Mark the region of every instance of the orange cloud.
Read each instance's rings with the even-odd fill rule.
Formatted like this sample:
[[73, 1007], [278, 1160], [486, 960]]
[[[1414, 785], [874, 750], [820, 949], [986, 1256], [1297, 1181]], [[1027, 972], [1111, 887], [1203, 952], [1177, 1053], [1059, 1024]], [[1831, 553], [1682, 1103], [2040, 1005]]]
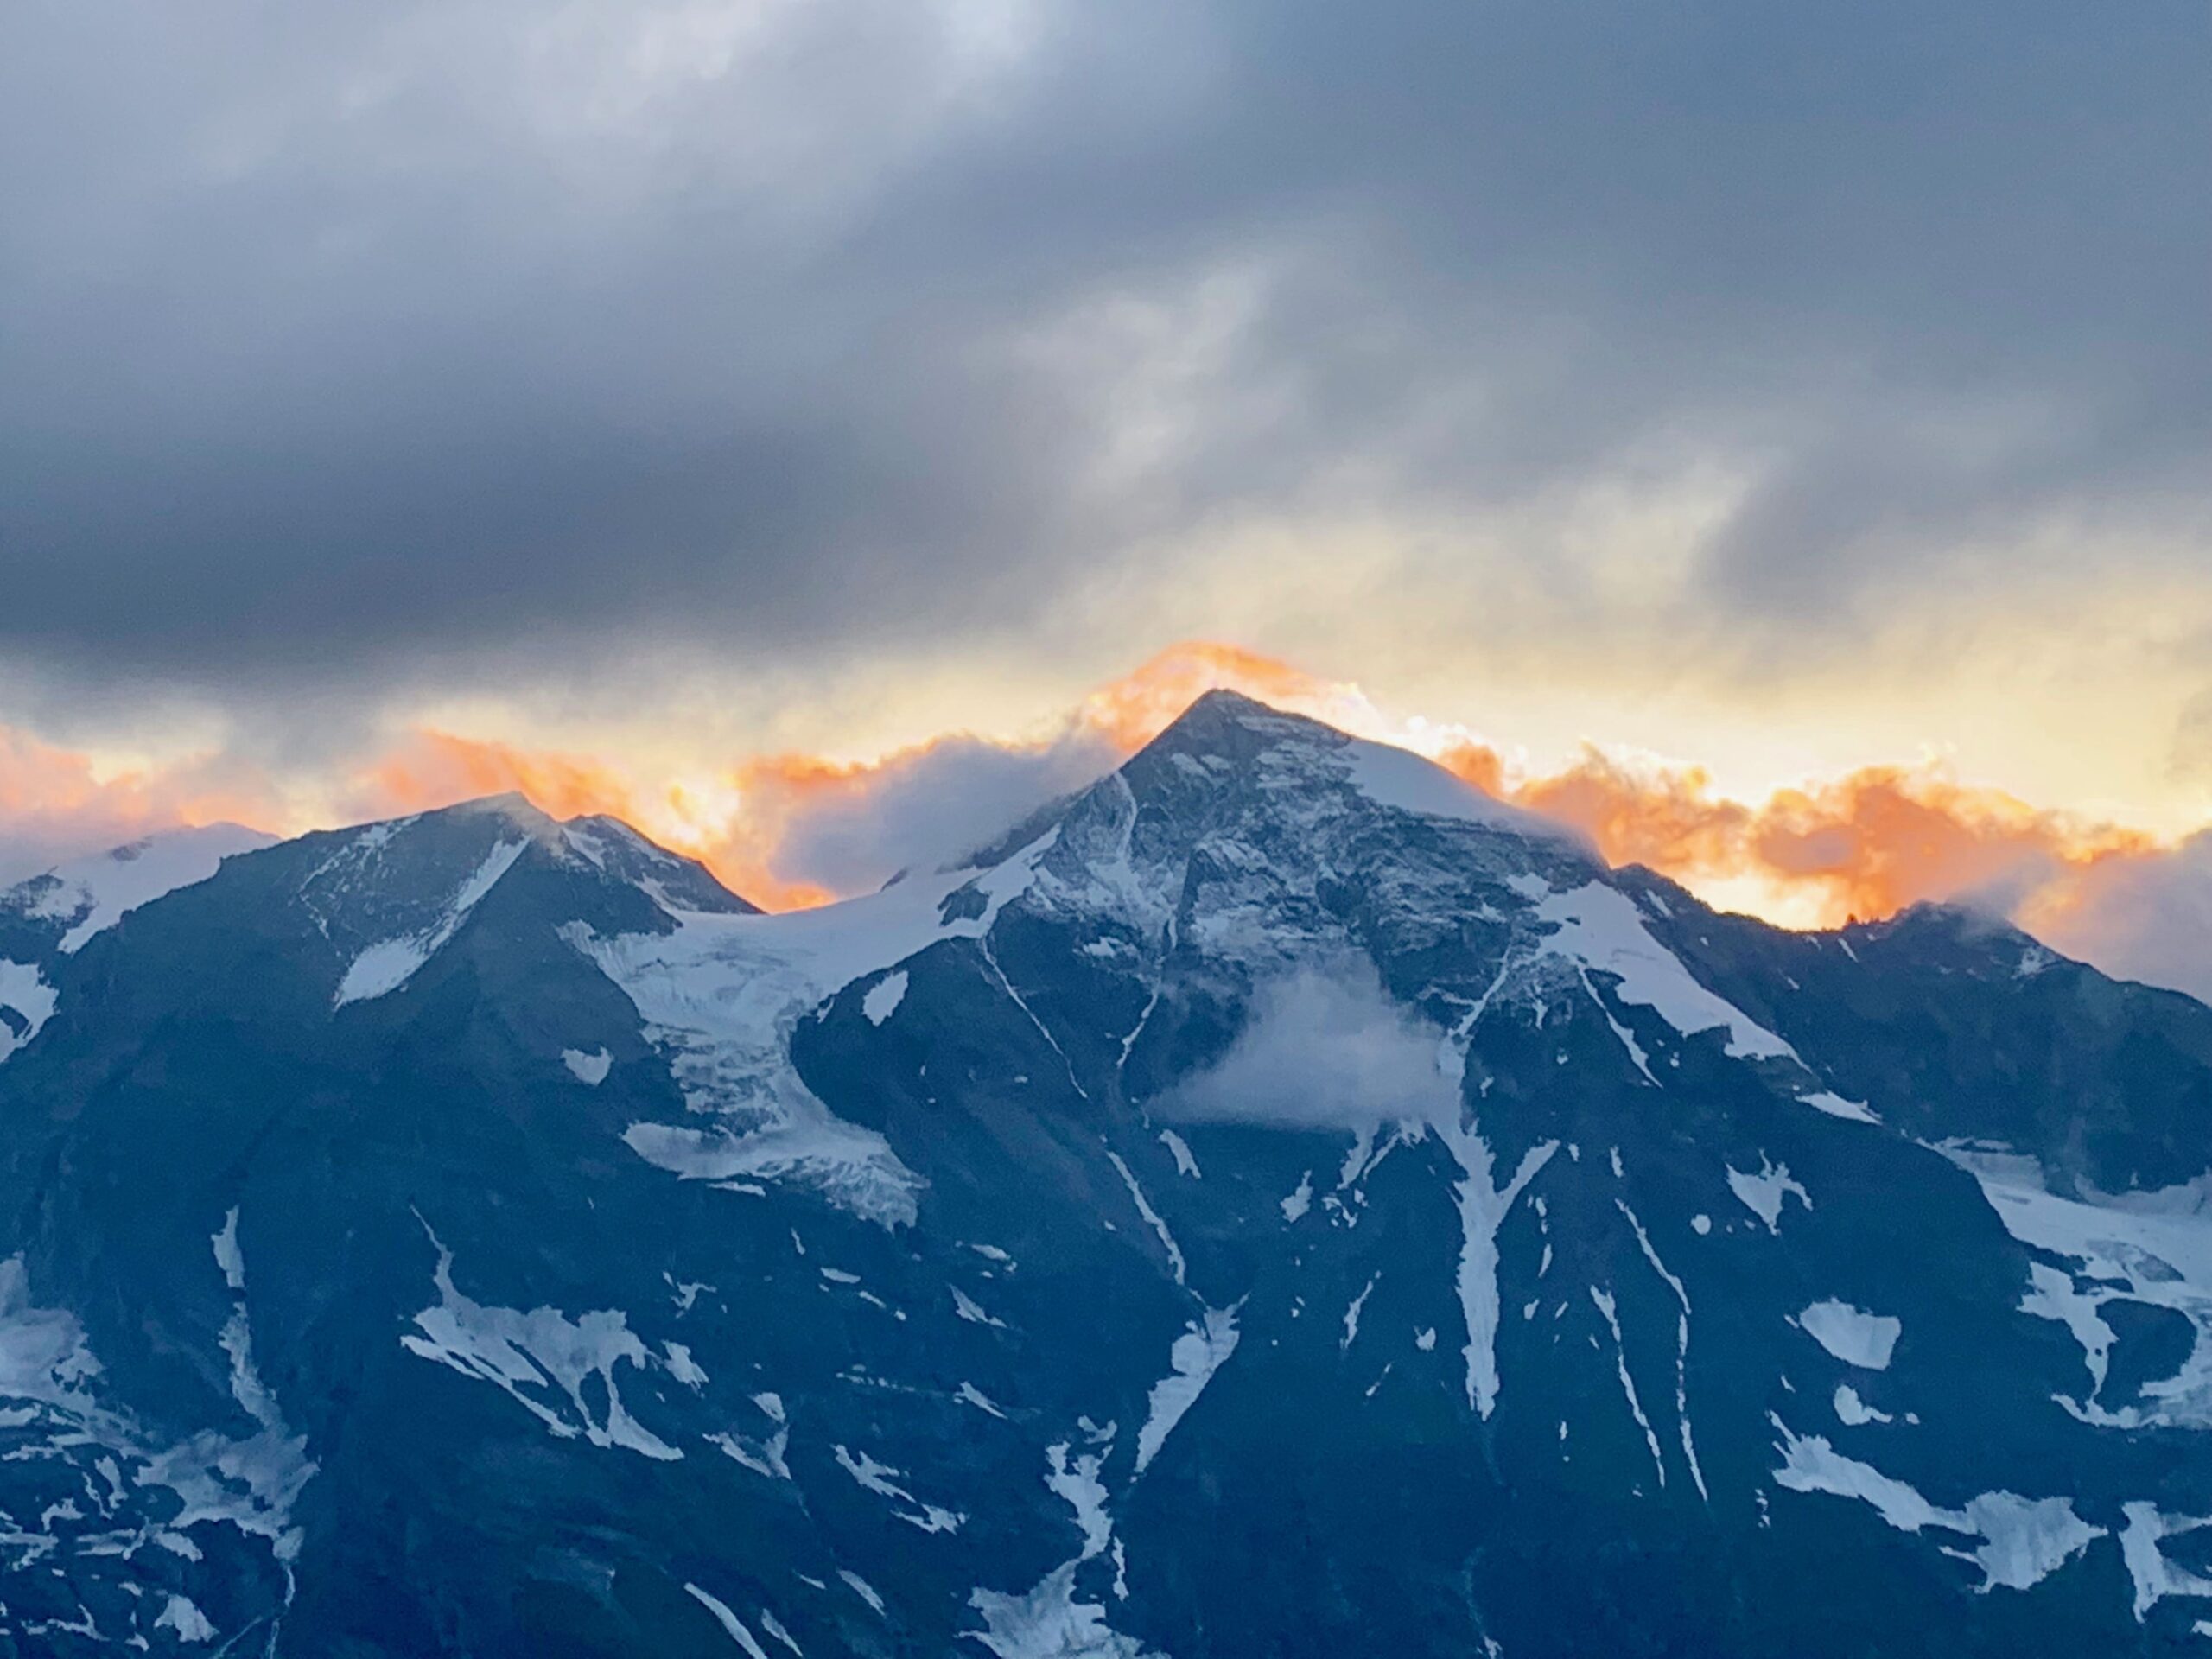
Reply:
[[1328, 681], [1275, 658], [1233, 645], [1192, 640], [1172, 646], [1082, 700], [1058, 731], [1042, 740], [996, 741], [957, 733], [862, 761], [789, 753], [747, 757], [687, 780], [649, 783], [604, 759], [521, 748], [440, 732], [419, 731], [363, 771], [354, 802], [361, 815], [414, 810], [499, 791], [520, 791], [551, 814], [613, 813], [709, 865], [729, 886], [772, 909], [820, 904], [853, 890], [850, 881], [794, 868], [825, 821], [851, 824], [887, 808], [893, 793], [925, 789], [931, 770], [980, 750], [1037, 761], [1069, 745], [1095, 746], [1101, 766], [1141, 747], [1205, 690], [1226, 687], [1383, 738], [1411, 741], [1476, 787], [1575, 827], [1611, 864], [1642, 863], [1696, 888], [1748, 881], [1774, 896], [1774, 913], [1827, 924], [1889, 915], [1917, 901], [1983, 896], [2002, 909], [2019, 906], [2070, 872], [2160, 850], [2155, 838], [2117, 825], [2083, 822], [1923, 769], [1868, 768], [1810, 788], [1778, 790], [1762, 803], [1718, 796], [1701, 769], [1631, 767], [1592, 747], [1561, 772], [1516, 777], [1499, 751], [1468, 735], [1389, 720], [1351, 684]]
[[1813, 788], [1778, 790], [1761, 804], [1713, 797], [1707, 776], [1696, 768], [1636, 772], [1593, 751], [1563, 773], [1526, 780], [1509, 791], [1512, 799], [1582, 830], [1611, 863], [1642, 863], [1695, 887], [1702, 881], [1749, 878], [1798, 899], [1794, 912], [1815, 914], [1826, 924], [1887, 916], [1919, 901], [1977, 899], [2009, 911], [2050, 881], [2106, 860], [2153, 853], [2163, 844], [2142, 832], [2034, 808], [2001, 791], [1962, 785], [1931, 769], [1866, 768]]
[[1697, 769], [1638, 775], [1592, 748], [1574, 766], [1554, 776], [1530, 778], [1503, 791], [1515, 802], [1581, 830], [1611, 864], [1640, 863], [1678, 877], [1688, 871], [1730, 871], [1743, 861], [1745, 833], [1754, 814], [1739, 803], [1709, 798], [1707, 777]]
[[2075, 878], [2114, 861], [2163, 855], [2165, 843], [2142, 831], [2031, 806], [1999, 791], [1964, 785], [1932, 768], [1869, 767], [1808, 788], [1778, 789], [1762, 803], [1716, 795], [1700, 768], [1632, 768], [1592, 747], [1561, 772], [1516, 777], [1500, 751], [1468, 735], [1385, 717], [1351, 684], [1325, 681], [1284, 662], [1234, 646], [1186, 641], [1085, 699], [1079, 713], [1126, 751], [1141, 746], [1203, 690], [1225, 686], [1377, 738], [1414, 746], [1475, 787], [1575, 827], [1611, 864], [1642, 863], [1695, 888], [1748, 880], [1777, 895], [1776, 912], [1828, 925], [1888, 916], [1920, 901], [1972, 899], [2038, 918], [2076, 913], [2085, 903]]
[[[1037, 740], [995, 740], [958, 732], [861, 761], [791, 753], [744, 757], [686, 779], [647, 782], [620, 764], [587, 755], [537, 750], [435, 730], [418, 730], [360, 768], [345, 800], [350, 815], [359, 817], [412, 812], [491, 793], [517, 791], [556, 817], [601, 812], [621, 817], [671, 848], [699, 859], [734, 890], [772, 910], [815, 906], [847, 895], [852, 888], [792, 868], [824, 823], [850, 825], [898, 792], [926, 789], [927, 775], [988, 751], [1033, 765], [1039, 777], [1065, 785], [1087, 779], [1083, 757], [1091, 754], [1090, 774], [1144, 746], [1207, 690], [1234, 689], [1276, 704], [1340, 720], [1364, 705], [1354, 688], [1330, 683], [1276, 659], [1231, 645], [1193, 640], [1173, 645], [1084, 699], [1055, 732]], [[978, 826], [976, 842], [1002, 824]], [[877, 868], [870, 883], [892, 872]]]
[[1752, 843], [1758, 859], [1778, 874], [1824, 885], [1831, 894], [1831, 911], [1877, 918], [1923, 900], [1982, 897], [2009, 911], [2054, 879], [2116, 858], [2143, 856], [2160, 849], [2157, 838], [2120, 826], [2080, 821], [2067, 814], [2036, 809], [1998, 791], [1962, 785], [1939, 775], [1871, 767], [1812, 792], [1777, 793], [1757, 817]]
[[104, 776], [90, 755], [50, 745], [13, 728], [0, 727], [0, 881], [13, 881], [73, 855], [130, 842], [160, 830], [229, 821], [268, 830], [283, 823], [283, 806], [272, 788], [218, 760], [201, 758], [167, 768], [138, 769]]
[[591, 756], [534, 749], [424, 728], [410, 734], [395, 750], [361, 767], [347, 798], [351, 815], [367, 817], [418, 811], [489, 794], [518, 792], [556, 818], [601, 814], [620, 817], [674, 849], [699, 859], [732, 889], [772, 910], [819, 905], [838, 896], [812, 883], [785, 881], [773, 869], [774, 855], [790, 794], [834, 779], [848, 769], [807, 757], [761, 757], [696, 779], [647, 784], [615, 762]]
[[[779, 856], [789, 845], [795, 821], [809, 810], [863, 802], [877, 779], [908, 756], [935, 747], [934, 743], [862, 763], [844, 763], [799, 753], [752, 757], [730, 770], [726, 779], [738, 803], [737, 815], [715, 842], [698, 855], [731, 887], [771, 909], [810, 907], [848, 895], [817, 881], [781, 873]], [[769, 896], [753, 899], [756, 891]]]
[[621, 812], [635, 804], [630, 783], [610, 764], [590, 758], [524, 748], [427, 729], [412, 733], [398, 749], [370, 763], [355, 783], [356, 804], [365, 815], [412, 813], [486, 795], [519, 791], [552, 816], [565, 817], [598, 812]]
[[1467, 739], [1457, 739], [1448, 741], [1429, 757], [1436, 763], [1484, 793], [1501, 798], [1507, 798], [1506, 767], [1503, 757], [1488, 746]]
[[1331, 683], [1278, 659], [1235, 645], [1204, 641], [1184, 641], [1167, 647], [1128, 674], [1089, 695], [1077, 709], [1075, 720], [1099, 734], [1123, 753], [1132, 753], [1155, 737], [1201, 695], [1214, 690], [1230, 690], [1281, 707], [1308, 712], [1341, 702], [1354, 689]]
[[[772, 909], [817, 905], [879, 883], [903, 861], [969, 851], [1044, 800], [1082, 784], [1152, 739], [1205, 690], [1230, 688], [1369, 736], [1415, 747], [1478, 788], [1574, 827], [1612, 864], [1643, 863], [1707, 893], [1803, 925], [1886, 916], [1920, 900], [1974, 899], [2063, 939], [2107, 941], [2101, 912], [2125, 902], [2144, 916], [2158, 907], [2144, 896], [2172, 870], [2212, 868], [2212, 852], [2177, 863], [2171, 849], [2144, 832], [2041, 809], [1928, 768], [1875, 767], [1747, 802], [1719, 794], [1700, 768], [1632, 766], [1593, 747], [1556, 772], [1518, 773], [1497, 749], [1459, 728], [1390, 718], [1351, 683], [1327, 680], [1276, 658], [1228, 644], [1186, 640], [1087, 696], [1047, 734], [1015, 741], [954, 733], [880, 756], [854, 760], [792, 753], [736, 757], [680, 776], [645, 776], [620, 760], [420, 729], [356, 766], [335, 794], [337, 812], [354, 820], [424, 810], [489, 793], [518, 791], [557, 817], [607, 812], [705, 863], [732, 888]], [[272, 780], [214, 760], [103, 778], [89, 758], [0, 727], [0, 855], [21, 873], [29, 849], [64, 856], [168, 827], [228, 818], [279, 831], [296, 830]]]

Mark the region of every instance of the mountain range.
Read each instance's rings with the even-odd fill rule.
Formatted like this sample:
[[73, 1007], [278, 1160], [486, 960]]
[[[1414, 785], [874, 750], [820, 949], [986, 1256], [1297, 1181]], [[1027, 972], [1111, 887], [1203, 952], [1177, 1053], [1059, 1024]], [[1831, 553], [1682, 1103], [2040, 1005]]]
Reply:
[[227, 826], [156, 840], [0, 894], [0, 1653], [188, 1652], [316, 1656], [1999, 1656], [2212, 1651], [2212, 1008], [2100, 975], [2007, 926], [1944, 907], [1809, 934], [1720, 912], [1400, 751], [1215, 692], [1119, 769], [963, 860], [829, 908], [770, 916], [613, 818], [551, 819], [517, 796], [279, 842]]

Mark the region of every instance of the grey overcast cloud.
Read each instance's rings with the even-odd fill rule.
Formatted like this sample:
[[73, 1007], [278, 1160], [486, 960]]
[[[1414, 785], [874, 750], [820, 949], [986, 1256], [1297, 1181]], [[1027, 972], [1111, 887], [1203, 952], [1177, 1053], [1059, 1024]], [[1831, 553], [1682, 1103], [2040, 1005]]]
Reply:
[[1623, 482], [1698, 497], [1696, 543], [1634, 626], [1729, 639], [1731, 652], [1780, 662], [1861, 645], [1904, 607], [1989, 604], [1985, 588], [2066, 586], [2086, 540], [2102, 584], [2200, 579], [2212, 485], [2210, 24], [2202, 5], [1720, 5], [1059, 3], [1058, 0], [551, 4], [23, 4], [0, 28], [0, 545], [10, 578], [0, 645], [47, 698], [168, 688], [245, 706], [307, 683], [606, 669], [639, 639], [728, 657], [833, 663], [1042, 626], [1102, 572], [1163, 585], [1223, 526], [1357, 520], [1414, 545], [1400, 592], [1472, 624], [1508, 601], [1528, 626], [1565, 632], [1604, 610], [1610, 548], [1545, 531], [1559, 504]]

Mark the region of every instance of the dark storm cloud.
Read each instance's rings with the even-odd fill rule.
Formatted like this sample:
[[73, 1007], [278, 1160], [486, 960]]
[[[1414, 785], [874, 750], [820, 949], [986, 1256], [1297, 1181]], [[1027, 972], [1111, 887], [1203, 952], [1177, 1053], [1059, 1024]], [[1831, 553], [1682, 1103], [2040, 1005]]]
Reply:
[[766, 663], [1030, 622], [1103, 561], [1228, 513], [1356, 510], [1475, 518], [1617, 467], [1719, 457], [1749, 480], [1681, 602], [1783, 639], [1838, 632], [1903, 600], [1952, 547], [1999, 545], [2043, 521], [2202, 525], [2208, 515], [2212, 26], [2201, 6], [1633, 6], [1036, 3], [270, 6], [17, 6], [0, 33], [0, 653], [76, 684], [144, 677], [236, 694], [531, 646], [573, 655], [633, 632]]

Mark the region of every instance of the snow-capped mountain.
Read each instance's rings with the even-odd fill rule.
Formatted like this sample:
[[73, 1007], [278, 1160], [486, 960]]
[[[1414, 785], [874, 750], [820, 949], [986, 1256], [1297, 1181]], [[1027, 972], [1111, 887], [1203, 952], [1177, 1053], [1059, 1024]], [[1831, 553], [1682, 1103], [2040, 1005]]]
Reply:
[[0, 892], [0, 1060], [29, 1039], [53, 1010], [54, 993], [45, 969], [56, 959], [73, 955], [95, 936], [118, 924], [127, 913], [179, 888], [207, 880], [228, 855], [270, 845], [276, 837], [232, 823], [217, 824], [164, 833], [65, 864]]
[[512, 798], [245, 852], [80, 941], [17, 954], [37, 983], [0, 1066], [0, 1652], [88, 1653], [115, 1645], [310, 1655], [1047, 1655], [2151, 1654], [2212, 1647], [2212, 1009], [2105, 977], [1956, 912], [1805, 936], [1719, 914], [1397, 752], [1216, 693], [1120, 770], [967, 862], [823, 911], [768, 917], [612, 820], [556, 823]]
[[44, 942], [62, 954], [73, 954], [93, 936], [117, 924], [127, 912], [181, 887], [209, 879], [225, 857], [271, 845], [277, 837], [235, 823], [222, 823], [164, 832], [94, 855], [67, 861], [0, 893], [0, 918], [14, 937], [31, 940], [35, 950]]

